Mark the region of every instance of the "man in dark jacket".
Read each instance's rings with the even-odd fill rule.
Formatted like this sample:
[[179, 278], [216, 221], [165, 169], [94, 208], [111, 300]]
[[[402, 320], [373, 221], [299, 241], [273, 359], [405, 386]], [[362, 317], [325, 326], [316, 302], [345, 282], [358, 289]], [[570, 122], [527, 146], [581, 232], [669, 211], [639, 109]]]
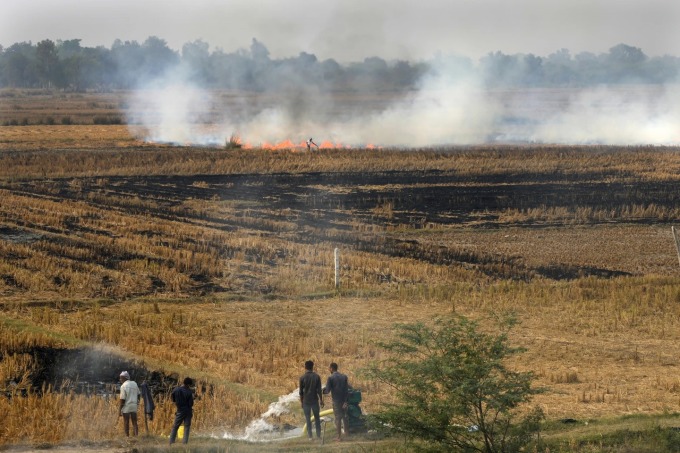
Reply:
[[327, 379], [327, 382], [323, 390], [323, 394], [331, 393], [336, 430], [337, 435], [335, 440], [340, 442], [342, 433], [341, 426], [343, 423], [345, 435], [349, 435], [348, 401], [349, 387], [347, 376], [339, 372], [337, 363], [332, 362], [329, 367], [330, 375]]
[[307, 426], [307, 432], [309, 439], [312, 439], [311, 420], [311, 415], [313, 412], [317, 437], [321, 439], [320, 407], [324, 406], [322, 391], [321, 380], [320, 376], [313, 371], [314, 367], [314, 362], [310, 360], [305, 362], [305, 368], [306, 372], [299, 378], [299, 391], [300, 399]]
[[190, 429], [193, 412], [193, 403], [194, 401], [193, 394], [190, 388], [193, 383], [192, 378], [186, 377], [183, 382], [184, 386], [179, 386], [174, 389], [171, 395], [171, 399], [175, 404], [177, 409], [174, 422], [170, 436], [170, 444], [174, 444], [179, 426], [184, 422], [184, 428], [183, 443], [186, 444], [188, 443]]

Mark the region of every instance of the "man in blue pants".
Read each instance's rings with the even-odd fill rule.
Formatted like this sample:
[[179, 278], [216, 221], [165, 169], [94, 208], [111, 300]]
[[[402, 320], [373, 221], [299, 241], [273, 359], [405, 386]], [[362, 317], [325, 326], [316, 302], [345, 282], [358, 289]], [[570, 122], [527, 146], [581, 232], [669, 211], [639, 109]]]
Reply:
[[170, 444], [174, 443], [176, 438], [178, 429], [181, 424], [184, 423], [184, 432], [183, 443], [186, 444], [188, 443], [190, 429], [193, 412], [193, 403], [194, 401], [193, 394], [190, 388], [193, 383], [192, 378], [186, 377], [183, 382], [183, 386], [179, 386], [174, 389], [171, 395], [171, 399], [175, 404], [177, 409], [170, 437]]

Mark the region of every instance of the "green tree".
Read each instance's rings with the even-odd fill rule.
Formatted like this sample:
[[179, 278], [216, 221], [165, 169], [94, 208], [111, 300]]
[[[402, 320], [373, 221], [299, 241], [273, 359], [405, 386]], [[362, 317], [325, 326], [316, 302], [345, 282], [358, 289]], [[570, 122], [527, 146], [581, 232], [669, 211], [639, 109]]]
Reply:
[[191, 43], [185, 43], [182, 48], [181, 62], [191, 79], [201, 85], [212, 83], [211, 77], [209, 44], [199, 39]]
[[50, 88], [54, 85], [59, 85], [60, 79], [60, 69], [57, 48], [54, 42], [48, 39], [38, 42], [36, 47], [37, 67], [38, 75], [44, 87]]
[[517, 410], [541, 389], [531, 387], [532, 373], [510, 371], [504, 363], [508, 357], [522, 351], [508, 345], [508, 332], [514, 323], [511, 318], [499, 322], [500, 333], [492, 334], [481, 332], [477, 323], [461, 316], [436, 320], [433, 328], [420, 323], [397, 325], [395, 339], [380, 344], [389, 354], [390, 358], [374, 365], [366, 371], [369, 377], [394, 389], [397, 402], [385, 404], [384, 409], [374, 416], [378, 427], [405, 435], [412, 440], [423, 440], [428, 449], [448, 451], [477, 452], [512, 452], [529, 443], [538, 430], [544, 413], [538, 407], [517, 423]]
[[23, 42], [14, 44], [6, 49], [2, 56], [0, 71], [6, 84], [11, 87], [30, 87], [38, 83], [35, 74], [35, 67], [36, 63], [35, 48], [30, 42]]
[[644, 65], [647, 60], [647, 57], [640, 48], [635, 47], [624, 44], [619, 44], [609, 49], [607, 58], [609, 76], [616, 82], [625, 82], [638, 81], [643, 79], [644, 69]]
[[154, 36], [149, 36], [141, 46], [144, 57], [144, 62], [141, 71], [145, 76], [156, 77], [163, 76], [169, 69], [174, 67], [179, 61], [179, 57], [178, 53], [169, 48], [165, 40]]

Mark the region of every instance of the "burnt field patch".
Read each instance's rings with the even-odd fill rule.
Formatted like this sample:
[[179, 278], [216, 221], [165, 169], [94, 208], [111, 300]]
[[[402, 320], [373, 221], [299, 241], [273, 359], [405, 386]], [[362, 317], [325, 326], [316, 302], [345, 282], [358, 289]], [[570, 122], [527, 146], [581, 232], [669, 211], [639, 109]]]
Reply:
[[[513, 228], [526, 231], [590, 226], [588, 241], [598, 242], [598, 226], [635, 225], [658, 228], [678, 220], [678, 196], [673, 180], [644, 180], [628, 172], [586, 171], [581, 173], [557, 171], [468, 174], [453, 170], [428, 169], [416, 171], [314, 172], [257, 174], [113, 176], [7, 180], [0, 182], [4, 202], [0, 210], [0, 281], [2, 294], [41, 292], [73, 296], [120, 298], [160, 293], [191, 294], [286, 294], [286, 272], [296, 271], [299, 280], [313, 280], [310, 289], [328, 287], [328, 258], [319, 256], [318, 248], [330, 253], [335, 246], [366, 257], [370, 265], [357, 265], [349, 269], [348, 284], [427, 283], [427, 277], [398, 275], [386, 280], [382, 269], [395, 260], [407, 260], [479, 273], [493, 279], [569, 279], [587, 276], [608, 277], [646, 272], [631, 260], [601, 262], [573, 259], [542, 262], [534, 257], [536, 244], [527, 243], [524, 252], [502, 253], [483, 241], [487, 232]], [[544, 243], [537, 248], [551, 249], [551, 244]], [[478, 238], [471, 244], [467, 238], [472, 234]]]
[[[62, 348], [41, 346], [11, 351], [12, 360], [25, 364], [25, 367], [17, 367], [15, 374], [6, 376], [6, 382], [2, 382], [7, 397], [14, 395], [25, 395], [29, 392], [41, 392], [52, 391], [100, 396], [115, 400], [119, 391], [120, 383], [118, 377], [121, 371], [128, 371], [132, 379], [141, 383], [146, 381], [155, 394], [171, 391], [178, 381], [178, 375], [166, 375], [158, 371], [150, 371], [141, 363], [120, 356], [100, 348]], [[0, 353], [0, 361], [6, 359]]]
[[[536, 209], [589, 210], [623, 214], [630, 213], [626, 221], [648, 222], [658, 220], [658, 216], [645, 214], [641, 207], [653, 206], [659, 212], [668, 211], [668, 220], [672, 220], [680, 198], [673, 181], [610, 182], [608, 175], [597, 175], [606, 181], [599, 181], [588, 174], [546, 180], [545, 175], [501, 175], [467, 178], [454, 173], [433, 170], [414, 172], [319, 173], [122, 177], [46, 179], [0, 183], [0, 187], [13, 193], [51, 201], [69, 200], [126, 212], [180, 219], [185, 222], [206, 219], [219, 222], [219, 218], [200, 211], [186, 208], [187, 201], [227, 203], [236, 209], [249, 210], [253, 217], [279, 221], [277, 212], [290, 211], [287, 217], [296, 216], [298, 227], [343, 225], [350, 218], [396, 227], [433, 223], [448, 225], [477, 223], [480, 217], [494, 223], [501, 221], [503, 210], [530, 211]], [[72, 229], [85, 228], [78, 225], [79, 218], [75, 216], [64, 220]], [[583, 223], [597, 223], [594, 219], [583, 219]]]

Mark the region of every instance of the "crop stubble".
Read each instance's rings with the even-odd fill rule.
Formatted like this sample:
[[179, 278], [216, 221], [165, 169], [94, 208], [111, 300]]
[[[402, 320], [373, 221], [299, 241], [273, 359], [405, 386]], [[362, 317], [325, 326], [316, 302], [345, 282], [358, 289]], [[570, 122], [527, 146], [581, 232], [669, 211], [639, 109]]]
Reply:
[[[669, 227], [678, 220], [675, 195], [680, 158], [673, 148], [543, 147], [484, 147], [426, 150], [331, 150], [313, 154], [158, 146], [141, 143], [122, 126], [27, 126], [2, 128], [0, 179], [0, 291], [3, 303], [3, 367], [30, 367], [19, 359], [6, 359], [22, 346], [49, 343], [55, 334], [79, 341], [103, 343], [164, 370], [194, 373], [226, 390], [219, 394], [225, 401], [206, 398], [206, 413], [197, 419], [197, 430], [242, 426], [266, 408], [270, 398], [292, 391], [304, 360], [313, 357], [322, 368], [334, 359], [366, 393], [364, 407], [370, 411], [391, 398], [389, 392], [361, 379], [356, 370], [383, 355], [373, 342], [387, 336], [393, 323], [430, 319], [453, 311], [475, 317], [506, 310], [517, 311], [521, 323], [510, 338], [527, 349], [512, 365], [536, 373], [538, 383], [550, 391], [536, 398], [550, 418], [580, 418], [677, 410], [680, 401], [677, 356], [680, 318], [677, 261]], [[333, 291], [332, 250], [342, 250], [342, 287]], [[166, 431], [170, 415], [159, 420], [156, 432]]]

